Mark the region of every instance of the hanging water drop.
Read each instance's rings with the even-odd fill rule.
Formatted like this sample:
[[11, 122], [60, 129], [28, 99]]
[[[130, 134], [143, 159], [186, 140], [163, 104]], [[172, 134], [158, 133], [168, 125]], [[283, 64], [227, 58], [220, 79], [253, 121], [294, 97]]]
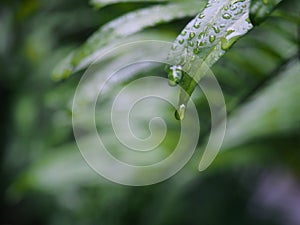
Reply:
[[183, 120], [184, 118], [185, 113], [186, 109], [186, 108], [185, 104], [181, 104], [179, 107], [179, 109], [175, 111], [175, 118], [178, 120]]
[[167, 70], [169, 82], [170, 87], [171, 86], [176, 86], [182, 79], [182, 66], [178, 65], [178, 66], [173, 65], [169, 67], [168, 66]]

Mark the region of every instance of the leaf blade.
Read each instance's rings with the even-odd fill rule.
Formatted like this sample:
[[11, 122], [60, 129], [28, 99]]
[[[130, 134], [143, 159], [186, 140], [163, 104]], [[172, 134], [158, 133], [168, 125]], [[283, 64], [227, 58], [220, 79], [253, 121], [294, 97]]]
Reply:
[[[188, 24], [177, 38], [174, 43], [173, 49], [170, 51], [169, 58], [174, 59], [174, 64], [183, 67], [184, 71], [188, 72], [190, 76], [185, 75], [180, 83], [184, 91], [181, 91], [179, 99], [179, 106], [183, 104], [186, 105], [198, 82], [205, 73], [205, 70], [215, 64], [238, 39], [252, 29], [253, 27], [249, 20], [249, 14], [250, 0], [228, 0], [224, 1], [218, 0], [210, 0], [203, 12], [199, 14]], [[196, 56], [198, 65], [195, 65], [195, 58]]]
[[154, 2], [152, 3], [158, 2], [156, 3], [161, 2], [166, 2], [169, 0], [91, 0], [90, 3], [91, 4], [97, 8], [98, 9], [99, 9], [108, 5], [119, 3], [123, 3], [136, 2]]
[[64, 62], [60, 64], [54, 69], [52, 77], [56, 80], [67, 78], [72, 73], [88, 66], [95, 58], [94, 54], [101, 49], [111, 45], [115, 42], [140, 31], [147, 27], [154, 26], [158, 24], [168, 22], [177, 19], [192, 16], [198, 13], [199, 9], [204, 8], [205, 4], [204, 2], [188, 2], [183, 3], [177, 3], [159, 6], [155, 6], [129, 13], [110, 22], [94, 33], [87, 41], [87, 42], [73, 52], [62, 61]]
[[253, 0], [251, 1], [250, 12], [250, 18], [251, 22], [255, 25], [258, 25], [264, 21], [271, 13], [282, 0]]

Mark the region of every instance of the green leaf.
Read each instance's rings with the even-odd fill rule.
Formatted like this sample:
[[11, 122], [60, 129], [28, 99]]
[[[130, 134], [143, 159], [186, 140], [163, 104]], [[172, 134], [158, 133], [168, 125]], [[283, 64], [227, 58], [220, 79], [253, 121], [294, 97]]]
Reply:
[[81, 184], [89, 182], [97, 182], [97, 176], [88, 166], [83, 160], [75, 144], [68, 144], [59, 149], [58, 154], [52, 154], [42, 158], [38, 162], [33, 164], [28, 170], [21, 174], [20, 178], [15, 181], [10, 188], [10, 192], [17, 195], [27, 191], [29, 189], [35, 189], [52, 191], [58, 191], [72, 185], [80, 183]]
[[53, 78], [56, 80], [62, 79], [68, 77], [71, 73], [87, 67], [92, 62], [95, 60], [97, 52], [104, 49], [112, 46], [117, 42], [128, 36], [143, 30], [144, 28], [171, 21], [177, 19], [194, 15], [205, 6], [204, 2], [197, 3], [193, 2], [178, 3], [159, 6], [155, 6], [129, 13], [110, 22], [97, 31], [88, 39], [86, 43], [73, 52], [59, 65], [53, 70]]
[[[188, 24], [177, 38], [169, 55], [170, 60], [174, 61], [175, 66], [182, 67], [184, 71], [188, 72], [189, 76], [185, 74], [180, 82], [180, 84], [185, 91], [181, 91], [180, 95], [179, 106], [186, 105], [198, 81], [205, 75], [205, 71], [220, 59], [231, 46], [235, 43], [237, 39], [246, 34], [252, 27], [252, 25], [249, 21], [249, 14], [250, 0], [210, 0], [203, 12], [199, 14]], [[172, 78], [172, 72], [168, 76]]]
[[165, 2], [169, 0], [92, 0], [90, 1], [92, 5], [93, 5], [98, 9], [99, 9], [105, 6], [112, 4], [118, 3], [133, 2]]
[[258, 25], [264, 21], [271, 13], [275, 8], [282, 0], [253, 0], [251, 1], [250, 14], [250, 18], [253, 25]]
[[228, 122], [228, 127], [224, 141], [223, 149], [231, 148], [247, 142], [256, 138], [266, 137], [267, 136], [292, 132], [300, 127], [300, 104], [295, 104], [295, 100], [300, 95], [300, 91], [299, 87], [300, 77], [299, 75], [300, 67], [299, 61], [296, 60], [286, 65], [285, 69], [266, 87], [262, 90], [256, 93], [249, 102], [233, 113]]

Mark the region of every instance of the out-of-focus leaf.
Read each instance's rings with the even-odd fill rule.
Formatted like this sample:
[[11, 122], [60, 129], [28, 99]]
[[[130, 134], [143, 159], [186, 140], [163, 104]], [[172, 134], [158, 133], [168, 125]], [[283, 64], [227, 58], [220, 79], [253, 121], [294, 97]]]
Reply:
[[85, 44], [65, 58], [62, 63], [55, 68], [53, 74], [53, 78], [57, 80], [65, 78], [75, 71], [84, 68], [94, 61], [96, 53], [104, 47], [111, 47], [115, 42], [135, 33], [147, 27], [162, 23], [171, 21], [175, 19], [182, 18], [194, 15], [201, 10], [205, 6], [205, 2], [197, 2], [199, 3], [192, 2], [184, 3], [180, 3], [150, 7], [132, 12], [120, 17], [112, 21], [97, 31], [89, 38]]
[[265, 89], [253, 96], [252, 100], [248, 103], [244, 105], [231, 116], [228, 123], [228, 127], [225, 139], [224, 140], [224, 149], [230, 148], [248, 141], [265, 136], [290, 132], [300, 127], [300, 105], [295, 102], [300, 94], [299, 84], [300, 80], [299, 72], [300, 70], [300, 66], [299, 62], [293, 62], [287, 65], [286, 70], [281, 73], [279, 77], [268, 85]]
[[15, 195], [19, 195], [25, 192], [29, 189], [36, 189], [45, 191], [52, 192], [60, 191], [64, 189], [69, 189], [73, 185], [80, 185], [89, 184], [95, 182], [99, 182], [97, 176], [89, 167], [84, 161], [77, 148], [76, 144], [71, 144], [69, 145], [64, 145], [56, 154], [52, 154], [43, 158], [24, 173], [20, 176], [18, 180], [12, 185], [10, 189], [11, 193]]
[[98, 9], [108, 5], [117, 3], [134, 2], [165, 2], [169, 0], [91, 0], [91, 4], [95, 6], [97, 9], [98, 7]]
[[[249, 12], [250, 0], [210, 0], [203, 11], [187, 25], [177, 38], [169, 55], [169, 59], [174, 59], [174, 64], [190, 74], [182, 77], [184, 78], [179, 82], [185, 91], [181, 91], [180, 95], [179, 106], [186, 105], [197, 83], [205, 74], [206, 66], [210, 67], [218, 61], [232, 45], [239, 38], [247, 33], [252, 27], [252, 25], [249, 21]], [[200, 62], [196, 60], [200, 58]]]
[[282, 0], [251, 0], [250, 15], [250, 17], [252, 24], [257, 25], [258, 25], [264, 21], [271, 13]]

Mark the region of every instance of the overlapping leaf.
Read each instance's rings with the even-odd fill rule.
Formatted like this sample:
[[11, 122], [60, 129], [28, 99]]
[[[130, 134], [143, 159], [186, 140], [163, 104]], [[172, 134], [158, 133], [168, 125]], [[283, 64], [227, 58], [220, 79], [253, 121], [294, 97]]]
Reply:
[[108, 5], [117, 3], [134, 2], [154, 2], [152, 3], [159, 2], [166, 2], [169, 0], [91, 0], [91, 4], [95, 6], [97, 8], [101, 8]]
[[282, 0], [253, 0], [251, 1], [250, 16], [251, 22], [255, 25], [257, 25], [264, 21], [270, 14], [275, 8]]
[[205, 74], [205, 68], [210, 67], [219, 60], [237, 39], [247, 33], [252, 27], [252, 25], [249, 21], [249, 14], [250, 0], [210, 0], [204, 10], [188, 24], [177, 38], [171, 51], [169, 57], [174, 60], [174, 64], [183, 68], [183, 70], [189, 73], [189, 76], [185, 75], [180, 83], [185, 91], [181, 91], [179, 105], [186, 105], [189, 98], [195, 88], [196, 84]]
[[75, 71], [87, 67], [95, 58], [97, 52], [106, 47], [110, 46], [114, 43], [147, 27], [156, 25], [156, 24], [168, 22], [176, 19], [194, 15], [203, 9], [206, 3], [202, 2], [197, 3], [193, 2], [184, 2], [182, 3], [176, 3], [172, 4], [155, 6], [131, 12], [112, 21], [101, 28], [92, 35], [83, 46], [73, 52], [67, 57], [54, 69], [53, 78], [57, 80], [65, 78]]

